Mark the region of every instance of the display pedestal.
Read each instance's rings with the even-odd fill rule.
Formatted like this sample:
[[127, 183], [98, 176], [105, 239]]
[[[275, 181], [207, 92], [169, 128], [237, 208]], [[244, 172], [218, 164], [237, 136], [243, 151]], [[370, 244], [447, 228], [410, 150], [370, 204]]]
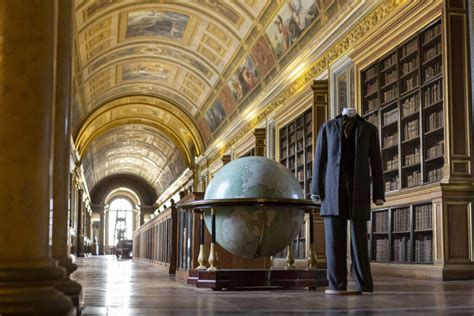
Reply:
[[328, 285], [326, 274], [326, 270], [304, 270], [300, 269], [284, 270], [256, 269], [225, 269], [214, 271], [198, 270], [194, 269], [190, 271], [187, 283], [195, 286], [199, 288], [209, 288], [216, 290], [251, 287], [270, 287], [299, 288], [306, 287], [310, 290], [316, 290], [317, 287], [324, 287]]

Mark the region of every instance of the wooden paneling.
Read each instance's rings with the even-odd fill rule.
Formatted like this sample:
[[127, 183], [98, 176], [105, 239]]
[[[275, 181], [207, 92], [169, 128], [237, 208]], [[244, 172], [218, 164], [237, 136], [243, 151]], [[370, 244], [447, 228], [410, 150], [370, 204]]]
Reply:
[[469, 260], [469, 245], [468, 208], [468, 204], [452, 204], [445, 201], [447, 225], [448, 256], [447, 261], [464, 261]]

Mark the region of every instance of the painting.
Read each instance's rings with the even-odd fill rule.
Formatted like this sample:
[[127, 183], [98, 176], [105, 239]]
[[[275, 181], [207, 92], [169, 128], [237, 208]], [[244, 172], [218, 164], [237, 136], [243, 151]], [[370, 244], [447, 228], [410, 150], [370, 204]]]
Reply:
[[136, 12], [128, 13], [126, 36], [127, 38], [141, 36], [154, 36], [165, 37], [174, 40], [182, 40], [184, 35], [185, 29], [189, 20], [189, 16], [180, 13], [172, 12], [146, 11], [140, 11]]
[[115, 3], [116, 3], [116, 0], [97, 0], [93, 2], [85, 9], [85, 15], [84, 19], [85, 21], [91, 17], [93, 15], [99, 11], [100, 11], [106, 8]]
[[222, 106], [227, 114], [229, 114], [233, 112], [235, 108], [235, 104], [232, 98], [232, 95], [230, 90], [228, 86], [224, 86], [220, 93], [219, 94], [218, 98]]
[[158, 80], [165, 81], [169, 78], [171, 70], [171, 66], [164, 64], [147, 62], [149, 63], [127, 63], [123, 65], [122, 72], [122, 81], [131, 80], [153, 81]]
[[278, 59], [282, 57], [292, 46], [299, 38], [302, 34], [320, 15], [320, 9], [317, 0], [286, 0], [284, 5], [277, 14], [266, 30], [266, 34], [270, 40], [273, 50]]
[[209, 109], [206, 113], [205, 116], [211, 130], [213, 132], [219, 127], [222, 122], [226, 117], [225, 111], [224, 110], [219, 100], [215, 100], [211, 107]]
[[210, 130], [209, 125], [204, 117], [199, 121], [199, 124], [200, 130], [203, 136], [206, 141], [209, 140], [212, 134]]
[[237, 103], [241, 100], [259, 83], [260, 79], [258, 71], [253, 60], [250, 55], [245, 58], [244, 62], [240, 65], [238, 69], [230, 78], [227, 83], [227, 85], [231, 91], [232, 97], [235, 103]]
[[275, 62], [272, 52], [272, 49], [270, 45], [266, 40], [265, 36], [261, 36], [254, 45], [251, 50], [252, 55], [263, 78], [274, 66]]

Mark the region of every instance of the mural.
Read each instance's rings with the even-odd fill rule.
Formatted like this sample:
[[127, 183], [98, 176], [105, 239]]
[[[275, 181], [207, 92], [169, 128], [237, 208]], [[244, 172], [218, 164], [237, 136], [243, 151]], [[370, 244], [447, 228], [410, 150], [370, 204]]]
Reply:
[[145, 81], [164, 80], [168, 80], [172, 66], [158, 63], [128, 63], [123, 65], [122, 72], [122, 81], [131, 80], [141, 80]]
[[273, 21], [266, 30], [267, 35], [270, 40], [273, 50], [277, 58], [281, 58], [291, 47], [298, 39], [301, 35], [311, 24], [315, 20], [320, 16], [320, 9], [317, 0], [287, 0], [285, 4], [276, 15]]
[[232, 97], [235, 103], [237, 103], [241, 100], [259, 83], [260, 79], [259, 74], [256, 67], [254, 62], [251, 56], [247, 56], [245, 60], [234, 74], [230, 78], [227, 83], [227, 85], [231, 91]]
[[90, 65], [88, 69], [90, 73], [91, 73], [100, 67], [116, 59], [128, 56], [135, 55], [146, 55], [146, 57], [154, 56], [159, 57], [165, 56], [174, 58], [177, 60], [188, 63], [193, 67], [200, 71], [206, 78], [210, 78], [213, 75], [209, 68], [202, 63], [191, 56], [185, 54], [177, 50], [165, 47], [151, 46], [146, 46], [140, 46], [127, 48], [114, 52], [103, 57], [94, 62]]
[[228, 86], [224, 86], [224, 87], [219, 94], [218, 98], [222, 106], [227, 114], [229, 114], [233, 112], [235, 108], [235, 104], [233, 101], [231, 92]]
[[261, 36], [252, 48], [251, 52], [259, 70], [263, 77], [272, 69], [275, 64], [275, 61], [272, 53], [272, 49], [270, 45], [266, 40], [265, 36]]
[[189, 16], [174, 12], [143, 11], [133, 12], [128, 14], [126, 37], [129, 38], [139, 36], [157, 36], [164, 37], [175, 40], [179, 40], [183, 39], [185, 29], [189, 19]]
[[222, 122], [226, 117], [225, 111], [224, 110], [219, 100], [215, 100], [211, 107], [209, 109], [206, 113], [205, 116], [211, 130], [213, 132], [219, 127]]
[[204, 117], [202, 117], [199, 121], [199, 127], [203, 137], [204, 137], [204, 140], [208, 141], [210, 138], [212, 134], [210, 129], [209, 126], [209, 125]]

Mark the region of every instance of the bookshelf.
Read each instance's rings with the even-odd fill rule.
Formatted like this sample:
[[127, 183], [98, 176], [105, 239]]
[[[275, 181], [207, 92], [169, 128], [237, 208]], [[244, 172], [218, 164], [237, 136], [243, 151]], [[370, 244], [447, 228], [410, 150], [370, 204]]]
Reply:
[[427, 202], [418, 204], [392, 207], [392, 208], [377, 209], [372, 212], [372, 218], [369, 224], [369, 241], [370, 257], [372, 261], [386, 263], [408, 263], [429, 264], [433, 264], [433, 223], [432, 204]]
[[442, 83], [443, 85], [442, 59], [441, 23], [439, 19], [367, 67], [361, 72], [362, 92], [362, 116], [378, 127], [384, 168], [385, 187], [386, 191], [397, 191], [439, 181], [443, 177], [444, 155], [444, 135]]
[[292, 121], [280, 129], [280, 163], [287, 167], [295, 176], [299, 182], [304, 192], [306, 198], [310, 199], [311, 182], [312, 174], [312, 161], [313, 157], [312, 138], [312, 110], [309, 109]]
[[[297, 117], [296, 119], [279, 129], [279, 137], [280, 163], [287, 167], [295, 176], [303, 189], [304, 195], [307, 199], [310, 199], [311, 191], [311, 187], [313, 152], [312, 111], [311, 108]], [[300, 232], [293, 242], [293, 250], [295, 258], [305, 258], [306, 253], [305, 246], [306, 227], [303, 224]], [[275, 255], [276, 258], [286, 257], [287, 249], [286, 249]]]

